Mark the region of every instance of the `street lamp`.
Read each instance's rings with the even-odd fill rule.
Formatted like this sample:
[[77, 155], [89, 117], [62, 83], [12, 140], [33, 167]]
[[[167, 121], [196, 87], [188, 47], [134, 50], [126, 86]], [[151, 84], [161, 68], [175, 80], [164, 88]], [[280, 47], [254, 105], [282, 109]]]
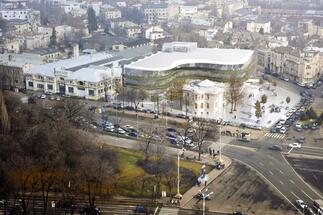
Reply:
[[177, 195], [176, 193], [175, 198], [180, 199], [182, 198], [182, 195], [180, 193], [180, 186], [179, 188], [180, 181], [180, 154], [183, 154], [185, 149], [183, 147], [183, 149], [178, 151], [177, 156]]
[[205, 215], [205, 199], [209, 197], [213, 194], [213, 192], [207, 193], [208, 189], [207, 190], [206, 188], [204, 193], [201, 191], [199, 191], [201, 195], [203, 201], [203, 205], [202, 209], [203, 215]]

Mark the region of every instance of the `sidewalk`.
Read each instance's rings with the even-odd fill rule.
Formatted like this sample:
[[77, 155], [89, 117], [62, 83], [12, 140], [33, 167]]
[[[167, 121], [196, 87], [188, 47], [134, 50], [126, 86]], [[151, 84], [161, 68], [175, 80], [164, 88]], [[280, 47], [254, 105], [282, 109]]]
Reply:
[[[222, 159], [225, 165], [225, 168], [222, 170], [214, 169], [210, 172], [208, 174], [209, 179], [207, 182], [207, 186], [202, 186], [204, 185], [198, 186], [196, 185], [194, 186], [190, 189], [183, 195], [181, 200], [180, 203], [180, 207], [186, 208], [185, 207], [189, 201], [193, 199], [194, 195], [198, 193], [200, 189], [201, 190], [204, 190], [210, 184], [224, 171], [231, 165], [231, 159], [225, 156], [222, 156]], [[205, 163], [207, 164], [210, 163], [214, 164], [214, 160], [210, 157], [209, 157], [205, 159]]]

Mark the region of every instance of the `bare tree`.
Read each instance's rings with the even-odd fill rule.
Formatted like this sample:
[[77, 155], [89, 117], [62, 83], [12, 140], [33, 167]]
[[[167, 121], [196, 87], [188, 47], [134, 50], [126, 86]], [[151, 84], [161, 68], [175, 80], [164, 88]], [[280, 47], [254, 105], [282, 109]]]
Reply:
[[159, 114], [159, 107], [160, 101], [160, 97], [158, 93], [156, 93], [151, 96], [151, 101], [155, 103], [155, 106], [157, 106], [157, 114]]
[[198, 153], [198, 160], [202, 159], [201, 158], [201, 154], [203, 153], [204, 147], [206, 143], [206, 138], [208, 138], [215, 128], [212, 128], [210, 123], [206, 120], [202, 119], [197, 119], [193, 122], [195, 122], [195, 129], [194, 134], [195, 142], [197, 143]]
[[5, 103], [5, 99], [2, 91], [0, 91], [0, 125], [1, 133], [5, 134], [6, 133], [10, 131], [10, 123], [9, 116], [7, 110], [6, 104]]
[[228, 87], [226, 94], [227, 101], [231, 104], [231, 113], [236, 110], [237, 105], [243, 100], [244, 95], [242, 89], [243, 85], [243, 81], [240, 77], [239, 79], [235, 73], [231, 75], [228, 81], [229, 86]]

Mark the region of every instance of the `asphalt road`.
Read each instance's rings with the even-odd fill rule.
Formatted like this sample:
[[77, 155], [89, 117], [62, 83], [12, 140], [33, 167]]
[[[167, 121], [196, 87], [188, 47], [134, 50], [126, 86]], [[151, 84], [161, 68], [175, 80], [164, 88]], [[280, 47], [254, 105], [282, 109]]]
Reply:
[[[297, 199], [301, 199], [310, 205], [312, 205], [313, 200], [323, 198], [316, 192], [298, 176], [294, 170], [289, 164], [282, 153], [278, 151], [273, 151], [267, 148], [274, 143], [267, 143], [259, 141], [261, 142], [240, 143], [236, 142], [225, 146], [223, 150], [224, 154], [232, 158], [242, 162], [253, 168], [274, 186], [278, 189], [281, 194], [293, 204], [294, 204]], [[319, 149], [304, 148], [296, 151], [294, 153], [319, 156], [323, 157], [323, 149]]]
[[[283, 156], [283, 154], [278, 151], [269, 150], [268, 147], [275, 143], [268, 143], [259, 141], [246, 143], [232, 141], [234, 142], [232, 144], [228, 144], [223, 148], [223, 153], [229, 157], [242, 162], [253, 168], [258, 172], [276, 188], [291, 204], [294, 204], [296, 199], [301, 199], [311, 205], [314, 199], [322, 198], [319, 194], [309, 187], [296, 173]], [[138, 149], [138, 142], [134, 140], [123, 139], [121, 142], [120, 138], [104, 135], [102, 140], [107, 143], [112, 145], [134, 149]], [[302, 151], [298, 151], [297, 153], [310, 155], [313, 154], [323, 156], [321, 153], [321, 149], [314, 149], [307, 148]], [[165, 147], [169, 154], [175, 155], [179, 150], [169, 147]], [[187, 150], [187, 154], [192, 153]], [[266, 141], [265, 137], [262, 141]]]

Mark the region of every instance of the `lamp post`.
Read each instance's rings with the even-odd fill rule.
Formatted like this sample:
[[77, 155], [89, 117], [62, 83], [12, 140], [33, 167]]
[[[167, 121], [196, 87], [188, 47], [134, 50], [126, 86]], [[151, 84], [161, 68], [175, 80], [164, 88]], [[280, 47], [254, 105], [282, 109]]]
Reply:
[[180, 193], [180, 189], [179, 184], [180, 186], [180, 153], [183, 153], [184, 152], [184, 148], [178, 152], [177, 155], [177, 195], [176, 193], [175, 198], [180, 199], [182, 198], [182, 195]]
[[207, 193], [208, 189], [206, 189], [204, 193], [201, 191], [200, 191], [202, 199], [203, 203], [202, 201], [202, 207], [203, 205], [202, 210], [203, 215], [205, 215], [205, 199], [209, 197], [209, 196], [213, 194], [213, 192]]

